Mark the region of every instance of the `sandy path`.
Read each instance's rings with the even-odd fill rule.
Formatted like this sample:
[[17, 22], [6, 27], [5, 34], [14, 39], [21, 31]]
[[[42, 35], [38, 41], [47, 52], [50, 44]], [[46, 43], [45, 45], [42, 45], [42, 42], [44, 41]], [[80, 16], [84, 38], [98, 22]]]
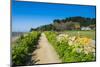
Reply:
[[33, 55], [36, 55], [31, 58], [36, 61], [35, 64], [39, 64], [52, 63], [60, 63], [62, 61], [60, 61], [56, 52], [52, 46], [48, 41], [44, 33], [42, 33], [38, 44], [38, 49], [36, 49], [33, 53]]

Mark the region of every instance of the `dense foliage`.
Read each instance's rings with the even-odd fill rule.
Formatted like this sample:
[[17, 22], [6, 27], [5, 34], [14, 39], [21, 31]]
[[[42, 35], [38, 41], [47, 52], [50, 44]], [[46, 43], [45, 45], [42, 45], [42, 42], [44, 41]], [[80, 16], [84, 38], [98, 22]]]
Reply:
[[35, 32], [31, 32], [27, 34], [22, 36], [17, 40], [15, 44], [13, 44], [12, 49], [12, 57], [13, 65], [24, 65], [26, 63], [28, 55], [31, 51], [33, 51], [36, 45], [40, 35], [40, 32], [37, 32], [33, 31]]
[[31, 30], [29, 31], [35, 30], [48, 31], [52, 31], [53, 30], [57, 31], [68, 30], [80, 30], [82, 26], [83, 27], [91, 27], [89, 28], [94, 29], [95, 28], [96, 20], [95, 18], [89, 18], [77, 16], [73, 17], [71, 17], [63, 19], [55, 19], [54, 18], [53, 23], [46, 25], [41, 26], [36, 28], [31, 28]]
[[95, 59], [95, 46], [92, 42], [91, 44], [92, 40], [92, 39], [86, 37], [82, 37], [78, 35], [76, 36], [70, 36], [67, 34], [60, 34], [57, 32], [45, 32], [46, 36], [48, 40], [56, 50], [59, 56], [63, 63], [64, 62], [81, 62], [90, 61], [94, 61]]

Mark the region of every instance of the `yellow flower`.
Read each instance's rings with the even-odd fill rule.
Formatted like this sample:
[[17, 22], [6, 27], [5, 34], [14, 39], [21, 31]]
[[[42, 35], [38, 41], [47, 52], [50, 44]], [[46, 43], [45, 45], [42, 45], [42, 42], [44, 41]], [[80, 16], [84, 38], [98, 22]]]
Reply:
[[89, 45], [91, 41], [91, 39], [84, 37], [79, 38], [79, 36], [76, 41], [80, 44], [83, 45]]

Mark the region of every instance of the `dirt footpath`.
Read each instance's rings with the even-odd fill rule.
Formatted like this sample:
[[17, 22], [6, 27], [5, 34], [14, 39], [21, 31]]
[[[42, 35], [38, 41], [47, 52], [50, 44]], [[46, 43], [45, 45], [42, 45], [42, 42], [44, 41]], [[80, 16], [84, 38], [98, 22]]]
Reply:
[[38, 49], [37, 49], [33, 52], [33, 56], [32, 59], [36, 61], [35, 64], [40, 64], [53, 63], [60, 63], [61, 62], [59, 58], [58, 57], [57, 53], [56, 52], [52, 46], [48, 41], [44, 33], [42, 33], [40, 37], [38, 45]]

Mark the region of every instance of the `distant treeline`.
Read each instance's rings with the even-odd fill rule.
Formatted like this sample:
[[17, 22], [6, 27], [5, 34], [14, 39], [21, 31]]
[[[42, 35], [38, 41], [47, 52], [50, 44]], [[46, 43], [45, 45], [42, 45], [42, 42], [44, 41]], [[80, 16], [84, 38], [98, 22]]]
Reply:
[[76, 17], [71, 17], [63, 19], [57, 19], [53, 20], [53, 23], [51, 24], [45, 25], [35, 28], [31, 28], [30, 31], [36, 30], [43, 31], [53, 31], [51, 30], [55, 31], [68, 30], [80, 30], [82, 26], [83, 27], [88, 27], [92, 28], [90, 29], [95, 28], [96, 20], [96, 18], [87, 18], [79, 16], [74, 16]]

